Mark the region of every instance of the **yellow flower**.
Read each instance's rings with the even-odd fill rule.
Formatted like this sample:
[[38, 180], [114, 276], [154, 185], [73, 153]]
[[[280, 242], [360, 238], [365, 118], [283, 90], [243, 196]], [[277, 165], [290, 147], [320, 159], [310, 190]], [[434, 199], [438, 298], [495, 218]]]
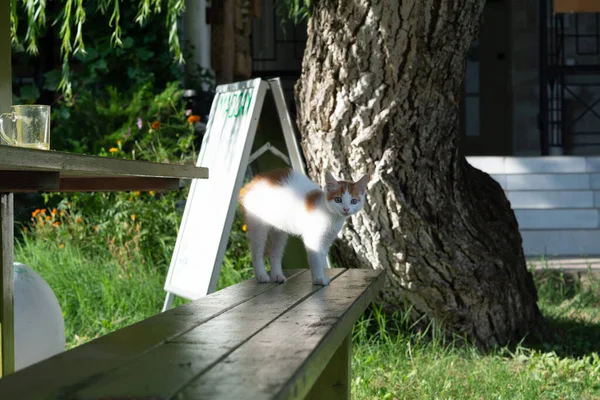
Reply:
[[44, 221], [40, 221], [39, 224], [39, 226], [43, 227], [45, 225]]
[[201, 119], [200, 116], [196, 115], [190, 115], [187, 119], [188, 123], [191, 123], [189, 124], [200, 122]]
[[141, 195], [140, 194], [140, 191], [136, 191], [133, 193], [137, 196]]
[[160, 122], [158, 120], [154, 120], [156, 121], [152, 122], [151, 127], [152, 129], [156, 130], [160, 129]]
[[119, 139], [117, 142], [117, 145], [121, 145], [122, 143], [121, 139], [120, 141]]
[[152, 196], [154, 196], [155, 192], [153, 191], [149, 191], [149, 195]]
[[61, 224], [60, 223], [59, 221], [55, 221], [53, 224], [53, 226], [57, 227]]
[[66, 246], [62, 243], [59, 245], [59, 249], [60, 247], [61, 249], [65, 247]]
[[133, 197], [130, 197], [129, 200], [131, 202], [135, 201], [134, 200]]
[[245, 223], [242, 227], [242, 229], [244, 232], [247, 231], [247, 227]]
[[76, 220], [76, 223], [81, 223], [82, 222], [82, 218], [80, 217], [79, 216]]
[[131, 220], [135, 221], [136, 217], [136, 214], [133, 214], [130, 216]]
[[98, 226], [94, 226], [93, 228], [95, 232], [96, 231], [97, 232], [99, 228]]
[[111, 153], [115, 153], [119, 151], [118, 148], [113, 147], [109, 149], [110, 154]]
[[140, 230], [140, 225], [136, 225], [135, 229], [138, 233]]

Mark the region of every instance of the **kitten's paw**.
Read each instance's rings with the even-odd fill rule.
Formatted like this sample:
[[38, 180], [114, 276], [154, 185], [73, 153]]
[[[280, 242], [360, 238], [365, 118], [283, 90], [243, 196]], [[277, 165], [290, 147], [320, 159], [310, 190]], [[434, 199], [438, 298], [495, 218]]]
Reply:
[[269, 275], [265, 272], [256, 275], [256, 279], [258, 283], [268, 283], [271, 281]]
[[273, 273], [273, 271], [271, 271], [270, 276], [271, 282], [279, 283], [283, 283], [287, 280], [286, 279], [283, 273]]
[[330, 279], [326, 276], [324, 275], [320, 277], [313, 278], [313, 284], [316, 285], [322, 285], [324, 286], [329, 285], [330, 281]]

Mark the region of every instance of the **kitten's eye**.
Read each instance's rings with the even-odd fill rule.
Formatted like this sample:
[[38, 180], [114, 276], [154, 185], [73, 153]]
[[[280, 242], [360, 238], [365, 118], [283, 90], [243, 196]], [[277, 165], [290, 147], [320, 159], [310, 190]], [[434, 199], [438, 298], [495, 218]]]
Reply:
[[334, 199], [336, 203], [340, 203], [342, 202], [342, 198], [341, 197], [337, 197]]
[[351, 199], [351, 204], [357, 204], [358, 202], [358, 200], [356, 199]]

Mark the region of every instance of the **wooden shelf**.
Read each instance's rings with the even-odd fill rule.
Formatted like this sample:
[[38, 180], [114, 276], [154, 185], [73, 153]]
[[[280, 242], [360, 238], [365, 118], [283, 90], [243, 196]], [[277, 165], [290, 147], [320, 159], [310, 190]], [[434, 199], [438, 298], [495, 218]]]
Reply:
[[11, 192], [15, 193], [43, 191], [111, 191], [173, 190], [179, 188], [179, 179], [208, 179], [208, 168], [192, 166], [120, 159], [109, 157], [102, 157], [43, 150], [31, 149], [0, 145], [0, 192]]

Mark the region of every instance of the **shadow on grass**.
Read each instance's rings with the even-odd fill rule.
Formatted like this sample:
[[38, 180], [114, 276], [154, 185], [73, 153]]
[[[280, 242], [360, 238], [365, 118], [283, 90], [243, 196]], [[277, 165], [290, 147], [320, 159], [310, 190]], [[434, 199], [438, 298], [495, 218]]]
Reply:
[[595, 352], [600, 354], [600, 277], [593, 271], [566, 271], [550, 269], [533, 271], [539, 299], [538, 304], [545, 319], [545, 326], [543, 331], [533, 333], [532, 338], [526, 341], [526, 345], [531, 348], [546, 352], [554, 351], [560, 357], [580, 357]]
[[[548, 269], [534, 272], [534, 279], [538, 293], [538, 305], [544, 317], [545, 325], [537, 332], [533, 332], [519, 344], [515, 343], [506, 347], [510, 351], [516, 351], [518, 347], [545, 352], [555, 352], [557, 356], [579, 358], [595, 352], [600, 354], [600, 277], [584, 272], [574, 273]], [[434, 324], [425, 324], [413, 320], [410, 315], [410, 307], [407, 303], [405, 310], [387, 309], [382, 302], [370, 305], [355, 327], [355, 338], [360, 342], [385, 338], [386, 341], [399, 336], [411, 341], [433, 342], [444, 347], [449, 345], [453, 347], [475, 347], [475, 345], [465, 338], [446, 334]]]

